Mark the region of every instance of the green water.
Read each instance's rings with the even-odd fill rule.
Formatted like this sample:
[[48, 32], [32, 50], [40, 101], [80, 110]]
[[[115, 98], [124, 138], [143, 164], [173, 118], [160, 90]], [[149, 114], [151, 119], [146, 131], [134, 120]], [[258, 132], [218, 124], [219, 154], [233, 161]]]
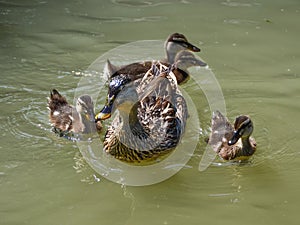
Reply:
[[[121, 224], [173, 225], [190, 224], [299, 224], [300, 161], [299, 122], [300, 101], [299, 26], [300, 4], [299, 0], [275, 1], [228, 1], [123, 1], [119, 0], [105, 1], [0, 1], [0, 68], [1, 72], [0, 95], [0, 131], [0, 224]], [[50, 131], [46, 101], [50, 89], [56, 88], [71, 100], [83, 72], [95, 59], [109, 50], [123, 44], [139, 40], [163, 40], [172, 32], [183, 32], [191, 42], [203, 49], [199, 54], [210, 66], [223, 90], [228, 116], [231, 121], [239, 114], [249, 114], [254, 122], [254, 136], [258, 143], [258, 149], [250, 163], [243, 165], [213, 164], [203, 172], [198, 172], [198, 165], [205, 148], [204, 137], [209, 130], [210, 118], [209, 107], [204, 95], [192, 96], [198, 107], [202, 131], [198, 146], [187, 166], [174, 176], [161, 183], [144, 187], [129, 187], [110, 182], [95, 172], [83, 159], [76, 144], [57, 137]], [[195, 88], [192, 83], [187, 83], [184, 88], [193, 92]]]

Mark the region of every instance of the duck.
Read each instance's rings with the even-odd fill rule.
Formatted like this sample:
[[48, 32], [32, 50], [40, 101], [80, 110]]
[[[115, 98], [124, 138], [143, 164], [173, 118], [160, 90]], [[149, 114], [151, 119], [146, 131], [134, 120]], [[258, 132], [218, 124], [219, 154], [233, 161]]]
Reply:
[[[111, 78], [108, 87], [108, 91], [106, 99], [106, 103], [101, 111], [106, 116], [101, 119], [103, 120], [108, 119], [111, 115], [110, 111], [112, 110], [112, 106], [118, 94], [121, 89], [121, 87], [131, 82], [138, 88], [142, 89], [143, 85], [140, 85], [141, 81], [145, 79], [150, 74], [152, 74], [148, 72], [153, 70], [153, 64], [158, 65], [155, 67], [165, 68], [162, 70], [167, 70], [171, 71], [174, 76], [177, 85], [181, 85], [189, 80], [189, 76], [188, 69], [193, 66], [205, 66], [206, 64], [201, 60], [196, 57], [192, 52], [185, 50], [178, 52], [174, 62], [172, 65], [168, 66], [163, 63], [159, 61], [153, 61], [152, 66], [140, 79], [133, 80], [126, 74], [120, 74]], [[145, 74], [147, 73], [149, 74], [146, 77]]]
[[211, 128], [212, 130], [209, 138], [208, 143], [212, 148], [223, 160], [228, 161], [246, 161], [255, 153], [257, 145], [255, 139], [251, 135], [253, 131], [253, 123], [249, 116], [245, 115], [241, 115], [236, 118], [233, 127], [230, 123], [226, 117], [219, 111], [215, 111], [212, 117]]
[[77, 98], [75, 107], [69, 104], [64, 96], [62, 96], [55, 88], [50, 92], [50, 96], [48, 99], [49, 119], [54, 132], [60, 136], [69, 139], [73, 139], [74, 135], [79, 134], [89, 134], [102, 131], [102, 124], [99, 120], [96, 124], [95, 121], [94, 105], [92, 100], [89, 95], [82, 95]]
[[[111, 63], [109, 59], [108, 59], [104, 69], [106, 76], [110, 79], [116, 76], [123, 75], [132, 81], [139, 79], [144, 76], [145, 73], [150, 69], [152, 65], [152, 61], [137, 62], [133, 63], [123, 66], [116, 66]], [[192, 44], [188, 42], [187, 38], [182, 34], [178, 33], [174, 33], [169, 35], [164, 45], [165, 53], [167, 57], [159, 61], [167, 66], [174, 64], [177, 55], [180, 51], [187, 50], [194, 52], [201, 52], [200, 48], [199, 48]], [[201, 62], [201, 66], [205, 66], [208, 65], [204, 62]], [[182, 72], [178, 67], [178, 73]], [[181, 80], [178, 81], [181, 83]]]
[[[179, 89], [175, 76], [169, 68], [160, 63], [153, 63], [151, 67], [144, 76], [139, 88], [132, 82], [125, 85], [121, 84], [114, 90], [119, 92], [114, 101], [113, 109], [108, 112], [113, 113], [116, 109], [120, 112], [113, 120], [111, 124], [108, 128], [103, 141], [103, 149], [106, 153], [123, 162], [138, 165], [143, 165], [152, 164], [161, 161], [175, 149], [183, 135], [188, 114], [187, 104]], [[100, 111], [96, 116], [96, 121], [100, 121], [104, 118], [107, 118], [106, 112]]]

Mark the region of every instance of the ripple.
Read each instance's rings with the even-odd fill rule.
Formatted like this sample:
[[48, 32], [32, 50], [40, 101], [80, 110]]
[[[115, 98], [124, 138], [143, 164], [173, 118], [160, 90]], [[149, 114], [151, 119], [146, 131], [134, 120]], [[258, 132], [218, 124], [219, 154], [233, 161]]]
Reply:
[[[5, 131], [2, 135], [7, 137], [5, 138], [10, 138], [9, 135], [18, 140], [14, 142], [22, 146], [30, 147], [33, 145], [39, 146], [43, 146], [51, 140], [44, 133], [49, 131], [50, 126], [48, 122], [46, 104], [46, 98], [45, 102], [41, 102], [39, 98], [30, 97], [32, 98], [23, 99], [27, 91], [31, 93], [35, 93], [36, 92], [29, 89], [25, 91], [23, 88], [22, 92], [17, 92], [13, 95], [7, 94], [5, 102], [0, 102], [6, 104], [4, 108], [10, 109], [10, 112], [6, 112], [2, 117], [2, 124], [0, 125], [1, 129]], [[17, 107], [17, 110], [12, 109]]]
[[76, 29], [72, 29], [68, 28], [70, 29], [62, 29], [58, 30], [58, 33], [68, 34], [73, 36], [75, 35], [79, 36], [77, 35], [86, 36], [91, 36], [99, 38], [100, 36], [100, 38], [104, 37], [104, 34], [102, 33], [87, 31]]
[[139, 17], [132, 18], [128, 17], [101, 17], [93, 16], [86, 14], [73, 14], [73, 16], [74, 16], [89, 20], [93, 20], [98, 21], [102, 23], [112, 23], [127, 22], [131, 22], [129, 23], [136, 22], [155, 22], [163, 20], [167, 18], [168, 17], [158, 16]]
[[237, 2], [233, 2], [229, 0], [225, 2], [220, 3], [223, 5], [231, 7], [250, 7], [262, 5], [258, 3], [247, 3]]
[[75, 169], [76, 173], [80, 174], [82, 177], [80, 180], [81, 182], [91, 184], [97, 183], [101, 181], [101, 179], [97, 176], [99, 175], [94, 174], [93, 170], [91, 169], [83, 157], [80, 153], [81, 152], [76, 152], [74, 158], [73, 157], [75, 165], [72, 167]]
[[171, 4], [171, 2], [154, 1], [142, 1], [126, 0], [112, 0], [111, 2], [114, 4], [119, 5], [133, 7], [152, 7], [164, 5], [169, 4]]
[[242, 24], [255, 25], [259, 24], [259, 22], [252, 20], [236, 19], [226, 19], [225, 18], [224, 23], [237, 25]]

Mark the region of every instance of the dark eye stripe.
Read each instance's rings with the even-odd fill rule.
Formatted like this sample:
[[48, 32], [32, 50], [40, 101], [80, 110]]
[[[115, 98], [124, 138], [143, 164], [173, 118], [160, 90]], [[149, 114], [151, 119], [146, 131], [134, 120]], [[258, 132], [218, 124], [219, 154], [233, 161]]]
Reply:
[[183, 45], [181, 44], [186, 44], [187, 42], [183, 40], [174, 40], [171, 42], [177, 43]]
[[[251, 124], [251, 120], [249, 118], [247, 123], [247, 121], [245, 121], [238, 129], [239, 131], [243, 129], [244, 129]], [[245, 124], [245, 122], [246, 122], [246, 123]]]

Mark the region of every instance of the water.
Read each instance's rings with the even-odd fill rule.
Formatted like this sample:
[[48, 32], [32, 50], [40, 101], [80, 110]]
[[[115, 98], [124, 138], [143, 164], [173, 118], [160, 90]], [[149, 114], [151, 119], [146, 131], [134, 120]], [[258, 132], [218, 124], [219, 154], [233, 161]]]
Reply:
[[[97, 1], [14, 1], [0, 2], [1, 79], [0, 122], [1, 133], [0, 160], [0, 224], [176, 224], [298, 224], [299, 188], [300, 184], [299, 173], [299, 112], [299, 31], [298, 27], [300, 4], [297, 0], [275, 1], [180, 1]], [[258, 143], [258, 151], [247, 165], [213, 164], [203, 172], [198, 172], [198, 165], [205, 148], [204, 137], [209, 130], [210, 118], [209, 107], [204, 95], [194, 95], [194, 101], [199, 102], [199, 117], [204, 135], [200, 136], [199, 144], [188, 164], [177, 174], [166, 181], [152, 186], [140, 187], [123, 186], [109, 181], [96, 173], [83, 159], [76, 144], [59, 138], [50, 132], [46, 102], [50, 89], [56, 88], [71, 101], [74, 96], [74, 91], [88, 66], [100, 55], [119, 45], [138, 40], [164, 40], [170, 33], [178, 31], [186, 34], [190, 41], [202, 49], [200, 56], [209, 64], [217, 78], [225, 97], [228, 117], [231, 121], [239, 114], [249, 114], [254, 122], [254, 136]], [[195, 87], [192, 83], [188, 83], [183, 87], [193, 93]]]

